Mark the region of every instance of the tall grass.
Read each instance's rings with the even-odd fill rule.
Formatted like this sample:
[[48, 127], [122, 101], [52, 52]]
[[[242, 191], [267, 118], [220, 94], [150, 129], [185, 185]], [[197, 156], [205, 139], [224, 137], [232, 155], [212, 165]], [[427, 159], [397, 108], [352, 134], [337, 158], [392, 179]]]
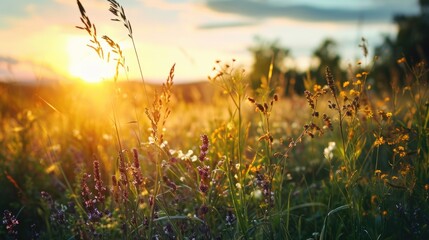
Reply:
[[[392, 87], [391, 95], [382, 97], [370, 88], [371, 68], [360, 63], [350, 69], [348, 79], [334, 79], [328, 66], [326, 70], [326, 83], [323, 87], [308, 80], [304, 97], [286, 98], [271, 84], [271, 71], [256, 92], [249, 90], [245, 72], [234, 59], [229, 62], [217, 61], [209, 80], [217, 90], [214, 104], [204, 102], [189, 104], [178, 102], [173, 93], [174, 64], [160, 89], [154, 89], [152, 94], [145, 81], [140, 63], [141, 83], [132, 83], [129, 87], [119, 81], [121, 69], [127, 67], [119, 43], [106, 35], [100, 38], [82, 3], [77, 1], [83, 29], [91, 36], [89, 45], [102, 60], [113, 58], [117, 64], [113, 83], [97, 86], [98, 95], [94, 96], [94, 90], [81, 87], [35, 92], [39, 98], [37, 107], [9, 94], [2, 100], [9, 108], [1, 113], [3, 118], [0, 129], [0, 166], [3, 174], [0, 183], [8, 198], [1, 202], [4, 228], [0, 229], [0, 236], [9, 239], [309, 239], [424, 239], [429, 237], [429, 182], [428, 178], [429, 158], [428, 126], [429, 116], [427, 67], [422, 63], [413, 66], [404, 58], [398, 60], [398, 67], [404, 70], [405, 88]], [[138, 62], [139, 58], [131, 26], [122, 6], [114, 0], [108, 0], [115, 21], [121, 22], [128, 31]], [[105, 41], [111, 49], [104, 49], [100, 41]], [[369, 53], [363, 40], [364, 58]], [[105, 122], [106, 116], [112, 116], [110, 121]], [[215, 118], [207, 113], [218, 113]], [[136, 91], [142, 85], [143, 91]]]

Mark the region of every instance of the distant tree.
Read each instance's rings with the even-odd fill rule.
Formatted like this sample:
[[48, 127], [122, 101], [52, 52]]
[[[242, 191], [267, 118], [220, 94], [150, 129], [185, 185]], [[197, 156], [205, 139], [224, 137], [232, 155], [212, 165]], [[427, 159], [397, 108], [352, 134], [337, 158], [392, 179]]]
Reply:
[[[279, 45], [278, 41], [267, 41], [258, 37], [257, 36], [255, 45], [250, 47], [249, 50], [253, 56], [253, 61], [252, 70], [249, 76], [252, 89], [256, 90], [260, 87], [262, 83], [268, 80], [273, 84], [278, 84], [281, 79], [283, 78], [285, 69], [285, 59], [289, 56], [290, 52], [288, 49]], [[270, 72], [270, 67], [272, 63], [271, 79], [268, 79]]]
[[396, 40], [396, 43], [401, 53], [416, 62], [423, 61], [421, 60], [427, 61], [429, 58], [429, 1], [427, 0], [420, 0], [420, 5], [421, 11], [420, 15], [414, 16], [402, 16], [404, 15], [396, 16], [394, 19], [399, 28]]
[[311, 70], [312, 75], [316, 78], [316, 82], [321, 85], [325, 85], [325, 77], [324, 79], [326, 67], [329, 67], [334, 75], [335, 78], [339, 80], [344, 80], [345, 74], [343, 70], [341, 69], [340, 64], [341, 58], [337, 50], [337, 43], [333, 40], [328, 38], [324, 40], [318, 48], [313, 51], [313, 57], [317, 60], [318, 64], [317, 66], [313, 66]]
[[398, 25], [398, 32], [395, 38], [386, 37], [381, 45], [375, 48], [375, 55], [380, 57], [378, 61], [377, 61], [373, 71], [372, 77], [375, 89], [379, 91], [383, 91], [390, 90], [392, 85], [395, 86], [402, 87], [404, 84], [401, 79], [401, 74], [397, 67], [397, 60], [405, 56], [409, 60], [411, 64], [415, 64], [421, 61], [429, 61], [429, 0], [419, 0], [420, 8], [420, 14], [415, 16], [409, 16], [399, 15], [394, 18], [394, 22]]

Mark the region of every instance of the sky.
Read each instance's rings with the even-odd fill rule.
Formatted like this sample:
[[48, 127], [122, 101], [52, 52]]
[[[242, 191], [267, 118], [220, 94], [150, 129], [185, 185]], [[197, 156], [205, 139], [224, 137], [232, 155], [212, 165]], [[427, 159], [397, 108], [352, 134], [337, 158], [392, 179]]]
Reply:
[[[293, 61], [288, 62], [286, 68], [296, 67], [305, 71], [312, 63], [312, 52], [327, 38], [332, 38], [337, 42], [338, 52], [342, 55], [343, 64], [352, 63], [362, 55], [358, 46], [362, 37], [367, 39], [370, 50], [381, 43], [384, 35], [394, 36], [397, 30], [392, 18], [397, 14], [413, 15], [419, 13], [418, 0], [238, 0], [117, 0], [123, 7], [132, 27], [135, 44], [145, 80], [149, 82], [159, 82], [165, 80], [172, 65], [175, 64], [175, 82], [202, 81], [212, 74], [212, 69], [216, 60], [227, 61], [234, 59], [247, 70], [251, 71], [252, 57], [249, 48], [257, 43], [254, 39], [258, 37], [267, 41], [277, 41], [280, 46], [290, 49]], [[94, 51], [86, 45], [91, 41], [86, 32], [74, 26], [81, 26], [79, 9], [75, 0], [16, 0], [12, 1], [0, 0], [0, 81], [70, 81], [70, 79], [81, 79], [87, 81], [110, 80], [114, 73], [114, 66], [99, 59]], [[131, 40], [127, 31], [120, 22], [110, 21], [114, 16], [108, 11], [110, 6], [108, 0], [81, 0], [90, 19], [96, 26], [98, 36], [107, 35], [119, 44], [125, 57], [126, 70], [122, 70], [119, 76], [120, 80], [133, 79], [140, 79], [139, 69]]]

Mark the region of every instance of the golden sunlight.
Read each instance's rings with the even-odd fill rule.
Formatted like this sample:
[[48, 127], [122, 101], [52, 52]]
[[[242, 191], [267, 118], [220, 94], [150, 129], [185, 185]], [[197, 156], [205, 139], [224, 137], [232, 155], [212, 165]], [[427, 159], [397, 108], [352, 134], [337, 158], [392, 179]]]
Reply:
[[67, 50], [69, 61], [68, 69], [69, 73], [72, 77], [78, 78], [86, 82], [91, 83], [97, 83], [106, 80], [111, 80], [115, 73], [115, 67], [113, 63], [102, 60], [98, 56], [94, 50], [86, 46], [88, 39], [84, 37], [71, 37], [68, 41], [67, 46]]

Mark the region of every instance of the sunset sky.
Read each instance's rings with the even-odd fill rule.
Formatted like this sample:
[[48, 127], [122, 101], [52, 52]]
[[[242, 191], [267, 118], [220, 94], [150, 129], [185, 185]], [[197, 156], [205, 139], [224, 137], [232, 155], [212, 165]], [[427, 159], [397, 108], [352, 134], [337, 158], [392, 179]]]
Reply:
[[[311, 53], [327, 36], [336, 40], [344, 63], [351, 63], [360, 56], [359, 41], [361, 37], [367, 37], [370, 49], [381, 43], [383, 34], [393, 35], [397, 30], [391, 19], [396, 14], [416, 14], [419, 10], [417, 0], [282, 0], [117, 0], [123, 6], [132, 26], [137, 48], [142, 64], [142, 69], [146, 80], [152, 82], [160, 81], [166, 78], [172, 64], [176, 63], [176, 82], [205, 80], [210, 73], [216, 59], [228, 61], [234, 58], [249, 71], [252, 60], [248, 48], [254, 44], [256, 35], [269, 41], [278, 39], [280, 45], [290, 49], [295, 61], [289, 64], [305, 70], [311, 63]], [[114, 71], [111, 66], [103, 64], [92, 50], [86, 46], [90, 38], [83, 31], [74, 27], [81, 24], [80, 14], [75, 0], [23, 0], [7, 1], [1, 0], [0, 5], [0, 80], [7, 81], [64, 80], [69, 77], [82, 78], [88, 81], [111, 78]], [[81, 0], [91, 21], [96, 25], [99, 36], [107, 35], [119, 43], [125, 54], [130, 79], [138, 78], [138, 70], [131, 42], [122, 23], [110, 21], [109, 3], [105, 0]], [[119, 78], [126, 79], [126, 75], [122, 73]]]

